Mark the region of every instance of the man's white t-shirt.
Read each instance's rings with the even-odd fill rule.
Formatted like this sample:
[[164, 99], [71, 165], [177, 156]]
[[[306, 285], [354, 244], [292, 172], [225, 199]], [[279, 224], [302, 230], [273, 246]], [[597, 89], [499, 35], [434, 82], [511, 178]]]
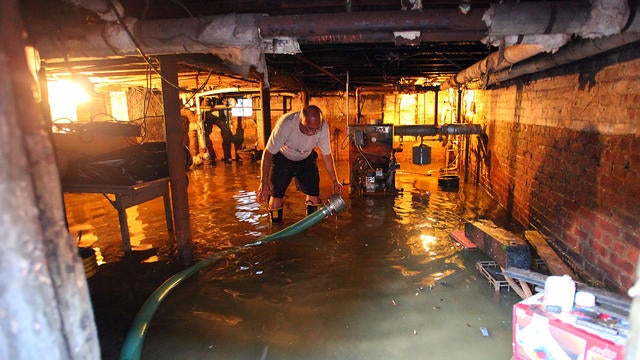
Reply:
[[329, 132], [329, 127], [326, 121], [322, 121], [321, 129], [314, 135], [310, 136], [303, 133], [299, 128], [300, 120], [300, 111], [285, 114], [278, 120], [268, 141], [265, 150], [273, 154], [280, 152], [288, 159], [294, 161], [299, 161], [308, 157], [317, 145], [323, 155], [331, 154], [331, 150]]

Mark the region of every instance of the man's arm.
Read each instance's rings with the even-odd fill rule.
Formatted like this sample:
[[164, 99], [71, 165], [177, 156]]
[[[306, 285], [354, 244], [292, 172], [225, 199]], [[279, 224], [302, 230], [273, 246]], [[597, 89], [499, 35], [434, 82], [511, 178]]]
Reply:
[[260, 175], [260, 183], [259, 188], [257, 194], [257, 202], [267, 202], [272, 191], [271, 179], [270, 178], [273, 154], [265, 149], [263, 153], [261, 164]]
[[334, 161], [332, 156], [330, 153], [326, 155], [323, 154], [322, 157], [324, 165], [329, 176], [333, 183], [334, 187], [334, 192], [341, 193], [343, 188], [343, 186], [337, 178], [337, 174]]

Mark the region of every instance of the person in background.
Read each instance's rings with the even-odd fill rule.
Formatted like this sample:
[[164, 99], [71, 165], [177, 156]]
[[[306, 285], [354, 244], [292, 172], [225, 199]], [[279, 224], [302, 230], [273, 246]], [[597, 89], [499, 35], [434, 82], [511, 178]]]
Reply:
[[257, 197], [258, 202], [268, 202], [270, 219], [272, 223], [282, 222], [283, 213], [282, 209], [285, 192], [292, 179], [295, 177], [297, 188], [306, 194], [307, 216], [315, 211], [321, 203], [319, 197], [319, 173], [317, 165], [317, 159], [316, 146], [320, 149], [324, 166], [333, 184], [335, 192], [341, 193], [343, 185], [338, 181], [334, 161], [331, 152], [329, 126], [323, 118], [320, 108], [314, 105], [304, 107], [301, 111], [284, 114], [277, 122], [269, 138], [263, 153], [260, 173], [261, 177]]
[[231, 147], [233, 134], [227, 123], [227, 120], [223, 110], [217, 110], [218, 116], [214, 115], [213, 111], [204, 113], [204, 122], [205, 136], [207, 143], [207, 147], [211, 146], [211, 151], [215, 156], [211, 140], [211, 134], [213, 130], [213, 126], [216, 125], [220, 129], [222, 140], [223, 156], [224, 156], [222, 160], [227, 164], [231, 163]]

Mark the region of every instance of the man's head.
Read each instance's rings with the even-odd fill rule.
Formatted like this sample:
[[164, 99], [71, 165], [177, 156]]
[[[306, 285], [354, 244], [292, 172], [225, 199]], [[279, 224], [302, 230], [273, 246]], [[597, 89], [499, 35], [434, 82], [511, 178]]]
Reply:
[[303, 108], [303, 109], [300, 115], [300, 129], [305, 135], [312, 136], [319, 132], [322, 127], [323, 117], [320, 108], [314, 105], [310, 105]]

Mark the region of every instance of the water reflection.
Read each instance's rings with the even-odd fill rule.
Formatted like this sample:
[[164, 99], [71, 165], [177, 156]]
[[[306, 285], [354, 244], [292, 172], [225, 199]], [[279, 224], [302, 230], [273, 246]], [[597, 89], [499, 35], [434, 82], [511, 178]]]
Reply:
[[[496, 209], [481, 203], [487, 200], [474, 189], [461, 189], [457, 192], [438, 191], [436, 179], [399, 174], [398, 181], [405, 191], [398, 196], [377, 196], [346, 198], [348, 210], [337, 217], [331, 217], [294, 237], [243, 250], [211, 267], [201, 271], [197, 280], [180, 290], [180, 294], [163, 306], [164, 312], [152, 325], [144, 352], [144, 358], [168, 358], [170, 354], [197, 357], [215, 356], [222, 359], [256, 359], [268, 352], [268, 359], [401, 359], [416, 358], [443, 359], [509, 359], [511, 351], [510, 307], [517, 299], [511, 294], [504, 294], [495, 300], [493, 292], [477, 274], [473, 264], [482, 255], [465, 250], [448, 236], [448, 232], [462, 227], [466, 219], [483, 217]], [[253, 200], [257, 179], [244, 175], [239, 167], [225, 168], [198, 174], [199, 179], [207, 178], [210, 186], [216, 184], [218, 196], [225, 192], [229, 197], [228, 201], [205, 202], [194, 193], [198, 208], [193, 227], [207, 229], [210, 234], [197, 245], [201, 257], [229, 247], [240, 246], [277, 230], [269, 226], [265, 210]], [[304, 216], [303, 196], [292, 190], [288, 195], [285, 216], [290, 224]], [[181, 338], [186, 332], [189, 337], [167, 347], [168, 339]], [[223, 180], [212, 177], [220, 171], [234, 176]], [[480, 326], [491, 329], [491, 338], [482, 337]], [[323, 184], [322, 192], [326, 194], [330, 184]], [[225, 213], [234, 215], [223, 221]]]
[[[151, 324], [143, 349], [143, 359], [261, 359], [479, 359], [509, 359], [511, 355], [511, 306], [518, 300], [513, 293], [495, 293], [473, 267], [477, 259], [485, 259], [479, 252], [466, 250], [450, 238], [449, 231], [461, 229], [467, 219], [490, 218], [500, 225], [504, 218], [500, 209], [490, 198], [470, 185], [453, 192], [440, 191], [435, 177], [399, 172], [397, 186], [405, 191], [397, 196], [344, 197], [349, 209], [338, 216], [331, 216], [296, 236], [241, 250], [207, 268], [172, 293], [162, 305]], [[189, 172], [189, 198], [194, 254], [199, 260], [225, 249], [242, 247], [280, 229], [270, 226], [265, 206], [255, 203], [259, 164], [245, 163], [202, 168]], [[161, 201], [145, 203], [137, 210], [146, 238], [140, 240], [142, 244], [153, 244], [159, 264], [166, 260], [173, 244], [167, 243]], [[108, 218], [92, 219], [99, 239], [96, 245], [109, 250], [105, 255], [116, 259], [121, 248], [117, 226], [117, 215]], [[287, 194], [284, 211], [286, 227], [305, 216], [304, 196], [292, 188]], [[102, 338], [104, 358], [113, 358], [120, 348], [110, 349]], [[326, 198], [332, 186], [322, 175], [321, 195]], [[488, 327], [491, 337], [483, 337], [479, 327]], [[345, 173], [346, 164], [339, 164], [339, 173]], [[119, 241], [105, 241], [108, 236]]]
[[146, 239], [145, 232], [146, 224], [140, 219], [139, 206], [135, 205], [125, 210], [126, 211], [130, 237], [130, 242], [132, 250], [147, 250], [150, 248], [149, 244], [145, 246], [141, 246], [142, 242]]

